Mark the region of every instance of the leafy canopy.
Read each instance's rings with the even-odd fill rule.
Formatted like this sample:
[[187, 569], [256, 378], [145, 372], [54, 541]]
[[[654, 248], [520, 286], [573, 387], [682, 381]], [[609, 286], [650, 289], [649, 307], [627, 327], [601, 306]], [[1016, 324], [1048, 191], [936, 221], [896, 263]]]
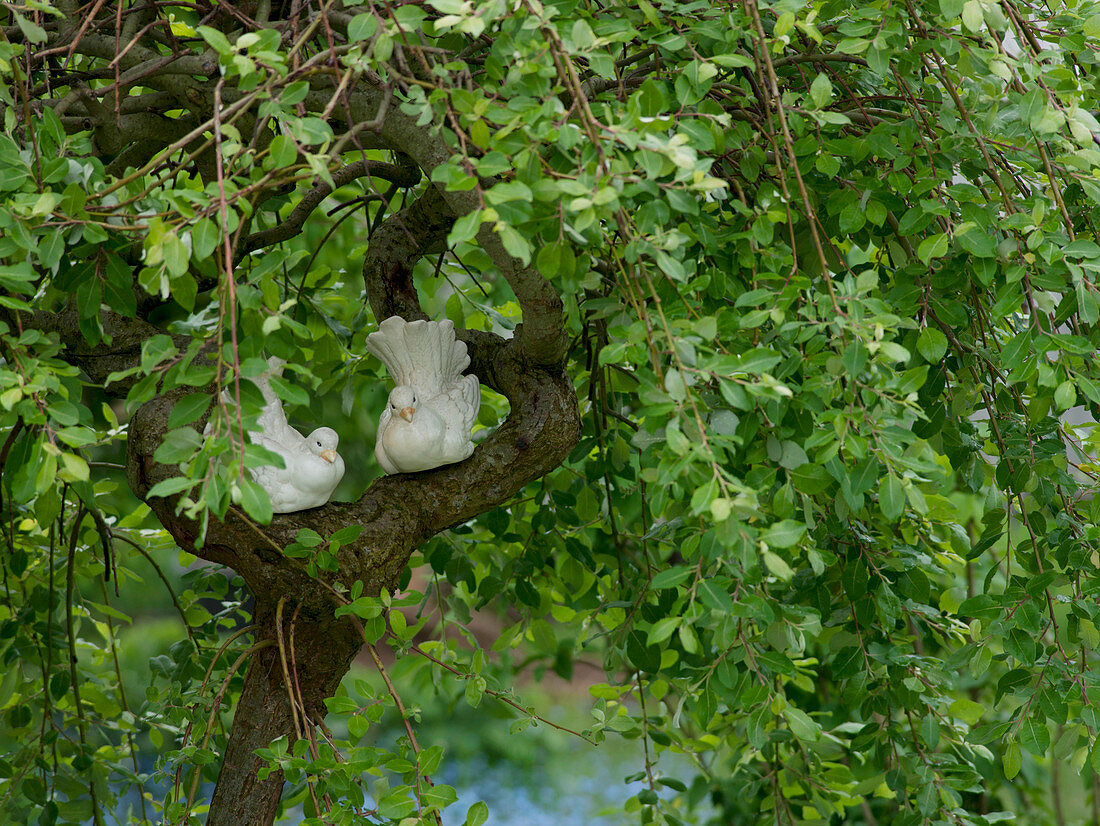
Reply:
[[[1085, 1], [754, 2], [455, 0], [354, 6], [339, 2], [82, 5], [5, 4], [0, 52], [0, 308], [3, 558], [0, 794], [13, 822], [200, 821], [199, 779], [214, 780], [247, 656], [284, 652], [292, 608], [263, 603], [249, 649], [224, 574], [193, 570], [165, 600], [187, 629], [171, 647], [123, 670], [134, 637], [113, 589], [159, 589], [158, 571], [195, 553], [223, 562], [207, 533], [234, 519], [293, 537], [275, 550], [339, 596], [328, 609], [399, 655], [386, 683], [349, 679], [328, 700], [330, 735], [311, 734], [317, 714], [263, 749], [264, 769], [290, 779], [283, 807], [303, 806], [309, 822], [434, 823], [456, 793], [425, 781], [447, 758], [445, 743], [419, 743], [401, 694], [428, 688], [480, 708], [502, 701], [520, 730], [549, 721], [515, 694], [521, 669], [572, 677], [578, 661], [602, 666], [584, 738], [635, 740], [640, 792], [622, 791], [625, 811], [647, 823], [1026, 823], [1082, 816], [1099, 771], [1096, 445], [1100, 167], [1097, 76], [1100, 6]], [[263, 403], [251, 382], [270, 354], [289, 361], [276, 390], [299, 419], [335, 426], [350, 471], [337, 499], [372, 497], [374, 419], [387, 389], [362, 344], [382, 308], [454, 319], [476, 352], [494, 335], [536, 336], [525, 372], [495, 379], [479, 423], [488, 432], [517, 410], [508, 393], [555, 364], [559, 331], [583, 420], [578, 443], [532, 481], [501, 465], [520, 493], [417, 533], [376, 579], [348, 576], [375, 523], [360, 517], [278, 518], [245, 469], [272, 459], [239, 439]], [[143, 448], [129, 418], [164, 399], [162, 438]], [[468, 625], [487, 612], [502, 618], [493, 641], [482, 645]], [[368, 731], [388, 719], [402, 730], [383, 745]], [[488, 809], [476, 803], [465, 823], [484, 823]]]

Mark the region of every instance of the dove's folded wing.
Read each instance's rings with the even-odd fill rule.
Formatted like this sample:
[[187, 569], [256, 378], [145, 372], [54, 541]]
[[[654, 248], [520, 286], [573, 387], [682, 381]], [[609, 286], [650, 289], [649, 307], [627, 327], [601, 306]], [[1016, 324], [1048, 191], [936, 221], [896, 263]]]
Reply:
[[282, 500], [286, 498], [287, 493], [292, 483], [292, 467], [290, 459], [282, 445], [257, 433], [249, 433], [251, 441], [281, 456], [286, 467], [282, 468], [271, 465], [266, 465], [250, 468], [249, 471], [254, 481], [266, 490], [272, 502], [273, 507], [278, 508]]
[[476, 420], [480, 404], [480, 384], [475, 376], [460, 376], [445, 387], [443, 392], [432, 401], [439, 407], [447, 411], [445, 417], [454, 427], [462, 429], [468, 435]]
[[476, 421], [480, 406], [480, 383], [476, 376], [464, 376], [461, 380], [464, 406], [464, 425], [467, 432], [471, 431]]
[[399, 472], [386, 453], [384, 443], [384, 434], [392, 420], [392, 414], [388, 402], [380, 417], [376, 437], [375, 457], [384, 470], [388, 474], [394, 474]]

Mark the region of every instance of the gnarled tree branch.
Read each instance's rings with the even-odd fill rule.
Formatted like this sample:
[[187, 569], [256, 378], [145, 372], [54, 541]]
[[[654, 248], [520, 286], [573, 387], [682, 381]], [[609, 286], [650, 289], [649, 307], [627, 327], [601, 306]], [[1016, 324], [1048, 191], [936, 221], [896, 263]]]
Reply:
[[[250, 234], [239, 243], [237, 253], [242, 257], [249, 252], [286, 240], [298, 234], [306, 220], [323, 200], [335, 190], [333, 186], [322, 180], [302, 197], [288, 216], [276, 226]], [[335, 170], [332, 174], [333, 183], [338, 187], [365, 176], [381, 178], [403, 188], [414, 187], [420, 180], [420, 170], [413, 166], [397, 165], [377, 161], [361, 160]]]

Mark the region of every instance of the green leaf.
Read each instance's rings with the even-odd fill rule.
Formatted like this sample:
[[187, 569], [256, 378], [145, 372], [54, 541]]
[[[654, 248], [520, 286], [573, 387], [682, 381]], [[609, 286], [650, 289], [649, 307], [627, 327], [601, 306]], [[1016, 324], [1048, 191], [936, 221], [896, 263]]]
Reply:
[[1100, 644], [1100, 631], [1092, 620], [1084, 619], [1079, 621], [1078, 632], [1083, 645], [1090, 650], [1096, 650]]
[[648, 646], [658, 645], [668, 639], [681, 626], [682, 622], [681, 617], [675, 616], [673, 617], [665, 617], [657, 621], [650, 630], [646, 641]]
[[513, 257], [520, 260], [525, 267], [530, 263], [531, 255], [530, 244], [510, 225], [499, 221], [494, 228], [499, 236], [507, 253]]
[[272, 506], [267, 492], [258, 484], [250, 480], [245, 479], [240, 480], [241, 504], [248, 516], [262, 524], [269, 524], [273, 516]]
[[367, 40], [372, 37], [377, 29], [378, 23], [378, 19], [374, 14], [366, 13], [362, 13], [354, 16], [349, 23], [347, 32], [349, 41], [353, 43]]
[[133, 277], [132, 269], [118, 256], [108, 253], [106, 257], [104, 292], [104, 299], [115, 311], [132, 318], [136, 315], [137, 305], [132, 285]]
[[947, 349], [948, 341], [944, 333], [934, 327], [927, 327], [920, 334], [917, 341], [917, 349], [927, 362], [937, 365], [943, 358]]
[[45, 43], [48, 38], [47, 31], [40, 26], [24, 17], [23, 15], [13, 9], [11, 13], [14, 17], [17, 24], [26, 39], [32, 43]]
[[147, 497], [167, 497], [188, 490], [198, 483], [198, 480], [194, 480], [184, 477], [174, 477], [157, 482], [147, 493]]
[[489, 812], [487, 805], [483, 801], [478, 801], [471, 806], [468, 810], [465, 822], [465, 826], [482, 826], [488, 820]]
[[199, 26], [195, 30], [207, 43], [214, 51], [223, 56], [228, 56], [233, 52], [233, 48], [226, 37], [220, 30], [207, 26]]
[[179, 276], [187, 272], [189, 257], [187, 249], [176, 233], [172, 231], [165, 234], [161, 241], [161, 253], [170, 276]]
[[772, 548], [786, 548], [796, 545], [806, 533], [806, 527], [804, 523], [791, 520], [784, 520], [770, 526], [761, 537]]
[[1077, 284], [1075, 290], [1078, 306], [1078, 313], [1081, 321], [1087, 324], [1094, 324], [1100, 317], [1100, 304], [1093, 289], [1083, 282]]
[[210, 218], [201, 218], [191, 227], [192, 255], [197, 262], [205, 261], [212, 255], [218, 242], [219, 232], [216, 224]]
[[983, 12], [980, 0], [966, 0], [963, 7], [962, 14], [962, 20], [967, 29], [973, 32], [980, 32], [983, 22]]
[[465, 698], [467, 703], [471, 706], [476, 708], [480, 703], [486, 688], [486, 680], [478, 674], [470, 677], [466, 680], [465, 691]]
[[686, 386], [680, 371], [675, 369], [670, 369], [665, 373], [664, 382], [665, 388], [672, 400], [678, 402], [683, 402], [687, 396]]
[[334, 612], [336, 616], [340, 616], [351, 613], [363, 619], [372, 619], [381, 615], [386, 608], [377, 598], [371, 597], [359, 597], [350, 604], [337, 606]]
[[1019, 772], [1022, 764], [1022, 756], [1019, 744], [1012, 742], [1006, 745], [1002, 761], [1003, 771], [1006, 779], [1011, 780], [1015, 778]]
[[1002, 349], [1001, 358], [1004, 367], [1008, 369], [1014, 369], [1020, 366], [1030, 349], [1032, 338], [1030, 330], [1015, 335]]
[[996, 248], [995, 239], [988, 233], [975, 228], [971, 228], [955, 237], [961, 247], [972, 255], [979, 258], [989, 258], [994, 257]]
[[211, 402], [211, 397], [205, 393], [193, 393], [185, 396], [177, 402], [169, 415], [167, 426], [170, 429], [177, 428], [195, 421], [205, 413]]
[[959, 698], [952, 703], [949, 708], [949, 713], [953, 716], [960, 718], [970, 726], [975, 726], [987, 710], [985, 706], [966, 698]]
[[420, 796], [420, 801], [422, 805], [435, 807], [441, 809], [449, 805], [457, 800], [457, 794], [452, 786], [441, 784], [429, 786], [421, 789]]
[[1076, 401], [1076, 393], [1072, 382], [1067, 380], [1059, 384], [1054, 393], [1054, 399], [1056, 406], [1059, 411], [1064, 411], [1075, 405]]
[[659, 590], [667, 588], [673, 588], [686, 580], [692, 574], [693, 569], [686, 566], [674, 566], [655, 575], [650, 583], [650, 587], [655, 590]]
[[164, 441], [157, 449], [154, 454], [155, 461], [162, 464], [174, 464], [182, 462], [190, 458], [201, 445], [201, 436], [193, 429], [189, 427], [182, 427], [171, 430], [167, 433]]
[[90, 470], [86, 461], [82, 458], [74, 454], [66, 453], [61, 453], [60, 457], [62, 462], [61, 475], [62, 480], [69, 482], [80, 481], [87, 482], [90, 478]]
[[479, 210], [474, 211], [456, 220], [448, 236], [448, 244], [452, 246], [461, 243], [469, 241], [475, 238], [478, 232], [482, 219], [483, 212]]
[[1054, 745], [1052, 753], [1052, 759], [1065, 760], [1077, 750], [1079, 741], [1081, 736], [1084, 732], [1084, 727], [1077, 725], [1069, 725], [1062, 733], [1058, 740]]
[[399, 786], [381, 799], [378, 803], [377, 810], [380, 816], [389, 820], [397, 821], [416, 810], [416, 801], [411, 798], [409, 786]]
[[423, 749], [417, 755], [417, 765], [422, 775], [429, 776], [435, 773], [441, 762], [443, 755], [443, 748], [437, 744]]
[[800, 740], [806, 742], [816, 742], [820, 736], [821, 727], [804, 712], [793, 706], [788, 706], [783, 713], [793, 734]]
[[811, 85], [810, 90], [810, 97], [816, 107], [821, 108], [825, 106], [831, 99], [833, 91], [832, 83], [824, 72], [820, 72]]
[[879, 502], [882, 513], [889, 521], [896, 521], [904, 511], [906, 497], [901, 481], [891, 473], [884, 477], [879, 488]]
[[23, 391], [21, 387], [16, 386], [5, 390], [0, 396], [0, 405], [6, 410], [10, 410], [23, 398]]
[[156, 335], [142, 343], [141, 370], [145, 373], [150, 373], [152, 369], [166, 359], [174, 356], [179, 352], [171, 339], [166, 335]]
[[1045, 757], [1050, 745], [1050, 735], [1045, 718], [1034, 713], [1024, 718], [1018, 733], [1020, 745], [1038, 757]]
[[794, 572], [786, 562], [780, 557], [771, 551], [763, 551], [762, 555], [765, 563], [769, 571], [783, 581], [789, 581], [794, 577]]
[[1100, 737], [1094, 743], [1090, 755], [1090, 765], [1092, 769], [1096, 774], [1100, 775]]
[[921, 731], [921, 736], [928, 748], [934, 749], [938, 746], [940, 738], [940, 729], [934, 714], [930, 713], [922, 717], [920, 729]]
[[348, 525], [332, 534], [330, 538], [330, 542], [346, 545], [356, 540], [362, 534], [364, 529], [362, 525]]
[[292, 165], [297, 160], [298, 148], [290, 137], [284, 134], [281, 134], [274, 137], [271, 141], [268, 148], [271, 158], [272, 164], [277, 167], [287, 167]]
[[[949, 237], [945, 232], [925, 238], [919, 245], [917, 251], [918, 258], [926, 265], [933, 259], [942, 257], [947, 253], [949, 246]], [[976, 0], [968, 0], [971, 2], [976, 2]]]

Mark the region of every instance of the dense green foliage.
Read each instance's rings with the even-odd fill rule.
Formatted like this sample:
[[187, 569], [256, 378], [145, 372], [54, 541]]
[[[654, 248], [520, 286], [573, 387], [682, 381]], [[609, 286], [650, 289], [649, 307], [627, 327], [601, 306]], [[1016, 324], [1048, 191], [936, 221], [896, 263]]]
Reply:
[[[329, 701], [331, 732], [276, 741], [264, 754], [292, 783], [283, 801], [326, 823], [432, 823], [455, 793], [425, 780], [447, 757], [444, 742], [416, 742], [416, 710], [399, 739], [380, 743], [369, 731], [426, 684], [476, 706], [509, 701], [515, 738], [546, 715], [514, 694], [520, 670], [572, 677], [578, 660], [603, 666], [584, 738], [636, 740], [638, 792], [623, 803], [643, 823], [1066, 823], [1100, 808], [1097, 438], [1072, 425], [1100, 412], [1100, 155], [1099, 4], [969, 0], [764, 2], [430, 0], [404, 4], [281, 3], [111, 4], [3, 4], [0, 46], [0, 424], [4, 579], [0, 607], [0, 799], [12, 822], [202, 822], [199, 778], [214, 779], [249, 643], [225, 572], [195, 568], [158, 602], [189, 626], [172, 647], [119, 667], [119, 638], [130, 618], [113, 605], [115, 589], [141, 587], [144, 612], [162, 585], [153, 568], [195, 561], [124, 488], [128, 416], [145, 402], [184, 386], [156, 460], [179, 468], [155, 493], [184, 495], [180, 512], [207, 524], [239, 506], [258, 524], [272, 520], [265, 493], [247, 479], [233, 412], [211, 388], [243, 395], [244, 426], [260, 405], [250, 382], [270, 353], [290, 362], [279, 391], [297, 420], [335, 426], [349, 470], [336, 498], [356, 499], [376, 475], [373, 422], [385, 398], [384, 370], [362, 348], [374, 324], [359, 269], [383, 218], [438, 191], [473, 195], [441, 245], [418, 262], [412, 276], [427, 315], [506, 336], [523, 318], [515, 295], [476, 233], [488, 226], [513, 260], [534, 266], [564, 299], [569, 371], [581, 404], [584, 431], [569, 460], [516, 497], [421, 545], [398, 594], [372, 597], [341, 577], [336, 552], [360, 534], [303, 532], [284, 552], [338, 583], [368, 640], [396, 651], [392, 685], [352, 679]], [[133, 343], [109, 382], [95, 379], [89, 361], [122, 340], [117, 318], [145, 318], [160, 332]], [[451, 153], [413, 152], [378, 125], [398, 116]], [[395, 164], [385, 175], [339, 179], [340, 167], [364, 159]], [[479, 424], [489, 431], [509, 412], [505, 399], [487, 391]], [[479, 615], [500, 618], [485, 647], [467, 627]], [[426, 177], [398, 183], [407, 150]], [[356, 89], [384, 90], [380, 107], [355, 102]], [[70, 309], [83, 344], [60, 322]]]

